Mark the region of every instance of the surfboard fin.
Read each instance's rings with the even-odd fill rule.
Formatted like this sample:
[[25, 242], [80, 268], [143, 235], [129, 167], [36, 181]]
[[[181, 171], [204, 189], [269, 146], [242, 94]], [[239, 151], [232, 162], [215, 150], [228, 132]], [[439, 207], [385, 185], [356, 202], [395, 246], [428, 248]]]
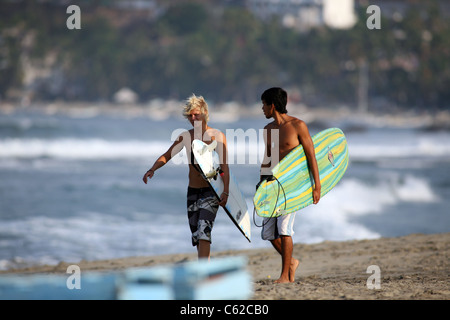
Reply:
[[207, 144], [206, 143], [200, 151], [199, 154], [202, 155], [207, 151], [213, 152], [212, 151], [216, 148], [217, 144], [217, 142], [218, 141], [214, 140], [209, 145]]
[[205, 176], [207, 179], [211, 179], [212, 178], [216, 179], [217, 174], [216, 170], [213, 170], [209, 172], [210, 173], [205, 174]]

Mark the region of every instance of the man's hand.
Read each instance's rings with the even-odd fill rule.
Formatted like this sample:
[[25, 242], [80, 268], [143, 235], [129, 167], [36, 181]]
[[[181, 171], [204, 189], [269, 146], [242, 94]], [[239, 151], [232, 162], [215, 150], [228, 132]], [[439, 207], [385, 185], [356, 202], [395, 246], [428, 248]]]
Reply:
[[224, 192], [225, 193], [222, 193], [220, 198], [219, 205], [223, 207], [225, 207], [226, 204], [228, 199], [228, 194]]
[[321, 188], [316, 186], [313, 191], [313, 204], [317, 204], [319, 202], [321, 195]]
[[147, 183], [147, 179], [151, 179], [153, 177], [154, 173], [155, 172], [151, 169], [147, 171], [143, 177], [143, 181], [146, 185]]

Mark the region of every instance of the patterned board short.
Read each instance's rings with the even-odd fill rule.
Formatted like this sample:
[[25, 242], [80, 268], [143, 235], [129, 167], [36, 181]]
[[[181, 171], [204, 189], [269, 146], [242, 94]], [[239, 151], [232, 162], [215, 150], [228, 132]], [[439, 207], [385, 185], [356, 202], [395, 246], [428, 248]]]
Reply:
[[188, 187], [187, 198], [187, 210], [190, 228], [192, 235], [192, 245], [196, 246], [200, 240], [204, 240], [212, 242], [211, 233], [216, 215], [219, 207], [218, 201], [213, 191], [209, 187], [205, 188], [194, 188]]

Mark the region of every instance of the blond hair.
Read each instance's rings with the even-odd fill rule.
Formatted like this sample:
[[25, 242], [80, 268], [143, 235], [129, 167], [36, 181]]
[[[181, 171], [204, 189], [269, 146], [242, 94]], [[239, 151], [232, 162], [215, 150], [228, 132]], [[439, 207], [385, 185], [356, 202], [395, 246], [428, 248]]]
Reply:
[[193, 95], [187, 99], [184, 107], [183, 114], [184, 118], [188, 118], [192, 110], [199, 109], [200, 112], [205, 115], [205, 119], [207, 123], [209, 120], [209, 116], [208, 105], [203, 97], [204, 96], [196, 96], [195, 94], [191, 94]]

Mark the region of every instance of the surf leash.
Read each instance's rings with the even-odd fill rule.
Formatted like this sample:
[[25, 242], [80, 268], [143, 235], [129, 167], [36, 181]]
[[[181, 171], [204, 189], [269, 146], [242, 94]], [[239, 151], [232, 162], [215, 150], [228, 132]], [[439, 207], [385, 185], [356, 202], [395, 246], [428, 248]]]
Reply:
[[[277, 205], [280, 194], [280, 186], [282, 190], [284, 197], [284, 209], [286, 209], [286, 196], [285, 191], [283, 186], [275, 176], [271, 175], [266, 175], [268, 176], [263, 176], [263, 178], [256, 186], [256, 191], [264, 180], [271, 182], [270, 181], [276, 180], [278, 185], [277, 196], [276, 203], [275, 201], [275, 206], [269, 218], [269, 219], [273, 218], [274, 215], [277, 210], [276, 209], [276, 205]], [[258, 225], [255, 218], [256, 208], [256, 207], [254, 203], [253, 217], [253, 221], [256, 227], [263, 227], [268, 223], [268, 219], [265, 224], [263, 220], [262, 225]]]

